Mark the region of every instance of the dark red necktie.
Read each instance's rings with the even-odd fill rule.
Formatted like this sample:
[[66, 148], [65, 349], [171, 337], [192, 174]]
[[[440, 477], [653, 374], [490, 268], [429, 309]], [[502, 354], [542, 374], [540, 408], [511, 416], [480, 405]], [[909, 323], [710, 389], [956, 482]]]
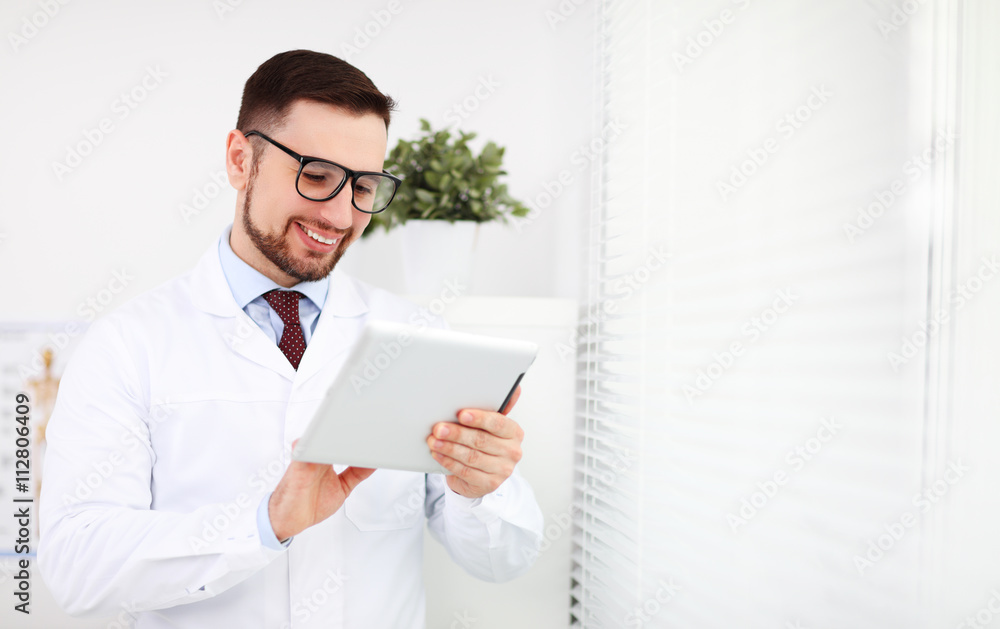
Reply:
[[276, 289], [263, 294], [264, 298], [279, 316], [285, 326], [278, 346], [289, 361], [293, 368], [297, 370], [306, 346], [302, 329], [299, 311], [299, 301], [304, 295], [296, 291], [281, 291]]

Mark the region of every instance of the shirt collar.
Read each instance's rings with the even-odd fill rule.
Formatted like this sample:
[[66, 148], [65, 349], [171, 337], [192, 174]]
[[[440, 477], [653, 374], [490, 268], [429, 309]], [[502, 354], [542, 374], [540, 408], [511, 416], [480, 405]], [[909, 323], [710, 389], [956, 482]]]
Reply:
[[[242, 309], [253, 300], [264, 293], [274, 289], [285, 289], [255, 269], [236, 255], [230, 246], [231, 223], [224, 232], [219, 242], [219, 256], [223, 272], [238, 306]], [[315, 281], [298, 283], [291, 288], [306, 296], [320, 311], [324, 307], [330, 286], [329, 277]]]

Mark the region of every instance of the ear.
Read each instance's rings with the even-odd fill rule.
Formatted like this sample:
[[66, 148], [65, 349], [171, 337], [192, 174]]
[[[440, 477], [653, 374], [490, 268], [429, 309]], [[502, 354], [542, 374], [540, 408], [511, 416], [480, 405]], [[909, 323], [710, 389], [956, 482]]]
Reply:
[[245, 189], [249, 181], [253, 149], [248, 139], [238, 130], [233, 130], [228, 133], [226, 143], [226, 165], [227, 175], [230, 183], [238, 192]]

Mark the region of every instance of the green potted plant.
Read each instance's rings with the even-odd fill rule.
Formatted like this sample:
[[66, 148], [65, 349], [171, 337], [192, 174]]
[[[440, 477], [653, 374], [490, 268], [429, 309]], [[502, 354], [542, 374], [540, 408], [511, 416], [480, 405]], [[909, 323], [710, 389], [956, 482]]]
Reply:
[[489, 141], [477, 155], [468, 145], [476, 137], [475, 133], [459, 131], [454, 135], [448, 130], [434, 131], [427, 119], [421, 119], [421, 136], [414, 140], [400, 140], [390, 153], [383, 167], [403, 180], [390, 206], [383, 212], [373, 216], [365, 237], [380, 228], [389, 231], [402, 226], [402, 242], [407, 289], [412, 293], [431, 294], [440, 291], [445, 279], [467, 279], [471, 273], [472, 255], [480, 224], [489, 221], [507, 222], [509, 217], [525, 217], [530, 208], [509, 196], [503, 176], [507, 174], [503, 169], [504, 148]]

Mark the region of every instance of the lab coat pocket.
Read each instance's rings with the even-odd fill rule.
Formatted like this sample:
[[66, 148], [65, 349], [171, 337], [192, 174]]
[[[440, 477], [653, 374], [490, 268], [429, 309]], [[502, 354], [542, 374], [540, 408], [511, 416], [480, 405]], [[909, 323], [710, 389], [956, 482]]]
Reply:
[[380, 469], [358, 486], [347, 499], [344, 506], [346, 516], [360, 531], [385, 531], [409, 528], [422, 523], [426, 490], [424, 474]]

